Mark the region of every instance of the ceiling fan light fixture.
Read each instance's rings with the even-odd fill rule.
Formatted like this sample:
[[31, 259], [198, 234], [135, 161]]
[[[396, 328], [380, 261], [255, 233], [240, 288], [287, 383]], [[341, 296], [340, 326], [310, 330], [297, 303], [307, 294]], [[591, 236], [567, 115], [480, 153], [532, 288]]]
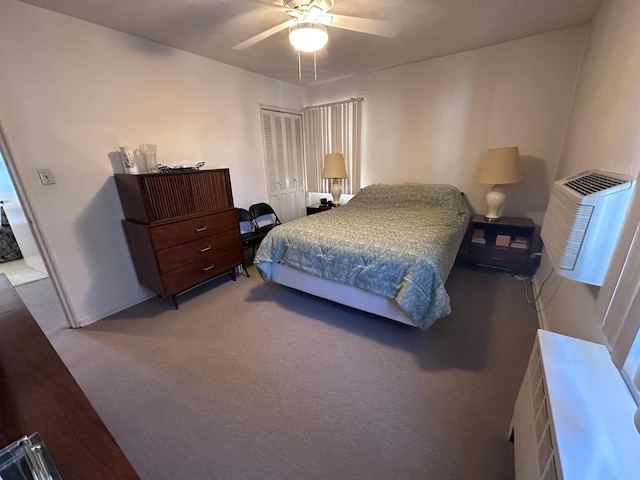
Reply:
[[300, 22], [290, 27], [289, 40], [296, 50], [307, 52], [314, 52], [320, 49], [326, 45], [328, 41], [328, 35], [326, 27], [322, 24], [309, 22]]

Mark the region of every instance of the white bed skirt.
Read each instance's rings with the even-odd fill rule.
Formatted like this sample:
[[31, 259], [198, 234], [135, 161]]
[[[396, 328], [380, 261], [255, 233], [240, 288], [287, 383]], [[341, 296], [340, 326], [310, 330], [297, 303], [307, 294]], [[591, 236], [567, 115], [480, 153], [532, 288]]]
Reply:
[[283, 285], [360, 310], [378, 315], [415, 327], [415, 323], [398, 305], [395, 301], [358, 288], [318, 277], [278, 263], [271, 263], [272, 273], [271, 281]]

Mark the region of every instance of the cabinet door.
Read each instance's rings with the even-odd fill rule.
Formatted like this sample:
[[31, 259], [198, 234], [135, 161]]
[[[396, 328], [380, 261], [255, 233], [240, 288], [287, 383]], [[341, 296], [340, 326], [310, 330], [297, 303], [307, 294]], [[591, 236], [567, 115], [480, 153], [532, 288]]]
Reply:
[[125, 214], [125, 218], [144, 223], [151, 223], [159, 221], [210, 212], [220, 211], [233, 208], [233, 201], [229, 173], [229, 169], [215, 169], [190, 172], [131, 175], [127, 174], [116, 174], [115, 178], [123, 209]]
[[194, 213], [213, 211], [218, 211], [234, 207], [229, 174], [227, 169], [221, 169], [217, 170], [206, 170], [190, 173], [190, 184]]

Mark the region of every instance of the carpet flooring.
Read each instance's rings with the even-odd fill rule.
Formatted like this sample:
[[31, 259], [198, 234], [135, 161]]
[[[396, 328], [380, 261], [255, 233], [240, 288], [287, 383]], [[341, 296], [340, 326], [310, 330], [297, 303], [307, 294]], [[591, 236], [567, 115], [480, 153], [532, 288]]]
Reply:
[[447, 282], [453, 313], [425, 331], [351, 309], [288, 288], [262, 282], [253, 266], [248, 269], [252, 277], [220, 278], [179, 297], [181, 307], [175, 312], [165, 300], [154, 298], [82, 329], [70, 330], [51, 325], [42, 327], [142, 479], [436, 479], [513, 480], [513, 445], [506, 439], [512, 410], [537, 327], [537, 316], [525, 299], [523, 282], [502, 273], [455, 265]]

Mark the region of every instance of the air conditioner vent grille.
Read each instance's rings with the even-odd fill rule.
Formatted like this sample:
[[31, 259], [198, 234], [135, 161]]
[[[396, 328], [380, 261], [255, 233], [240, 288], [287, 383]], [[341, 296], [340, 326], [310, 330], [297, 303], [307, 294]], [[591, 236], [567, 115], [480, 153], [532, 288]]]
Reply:
[[587, 195], [599, 192], [618, 185], [625, 183], [625, 181], [598, 173], [590, 173], [568, 181], [564, 185], [583, 195]]

